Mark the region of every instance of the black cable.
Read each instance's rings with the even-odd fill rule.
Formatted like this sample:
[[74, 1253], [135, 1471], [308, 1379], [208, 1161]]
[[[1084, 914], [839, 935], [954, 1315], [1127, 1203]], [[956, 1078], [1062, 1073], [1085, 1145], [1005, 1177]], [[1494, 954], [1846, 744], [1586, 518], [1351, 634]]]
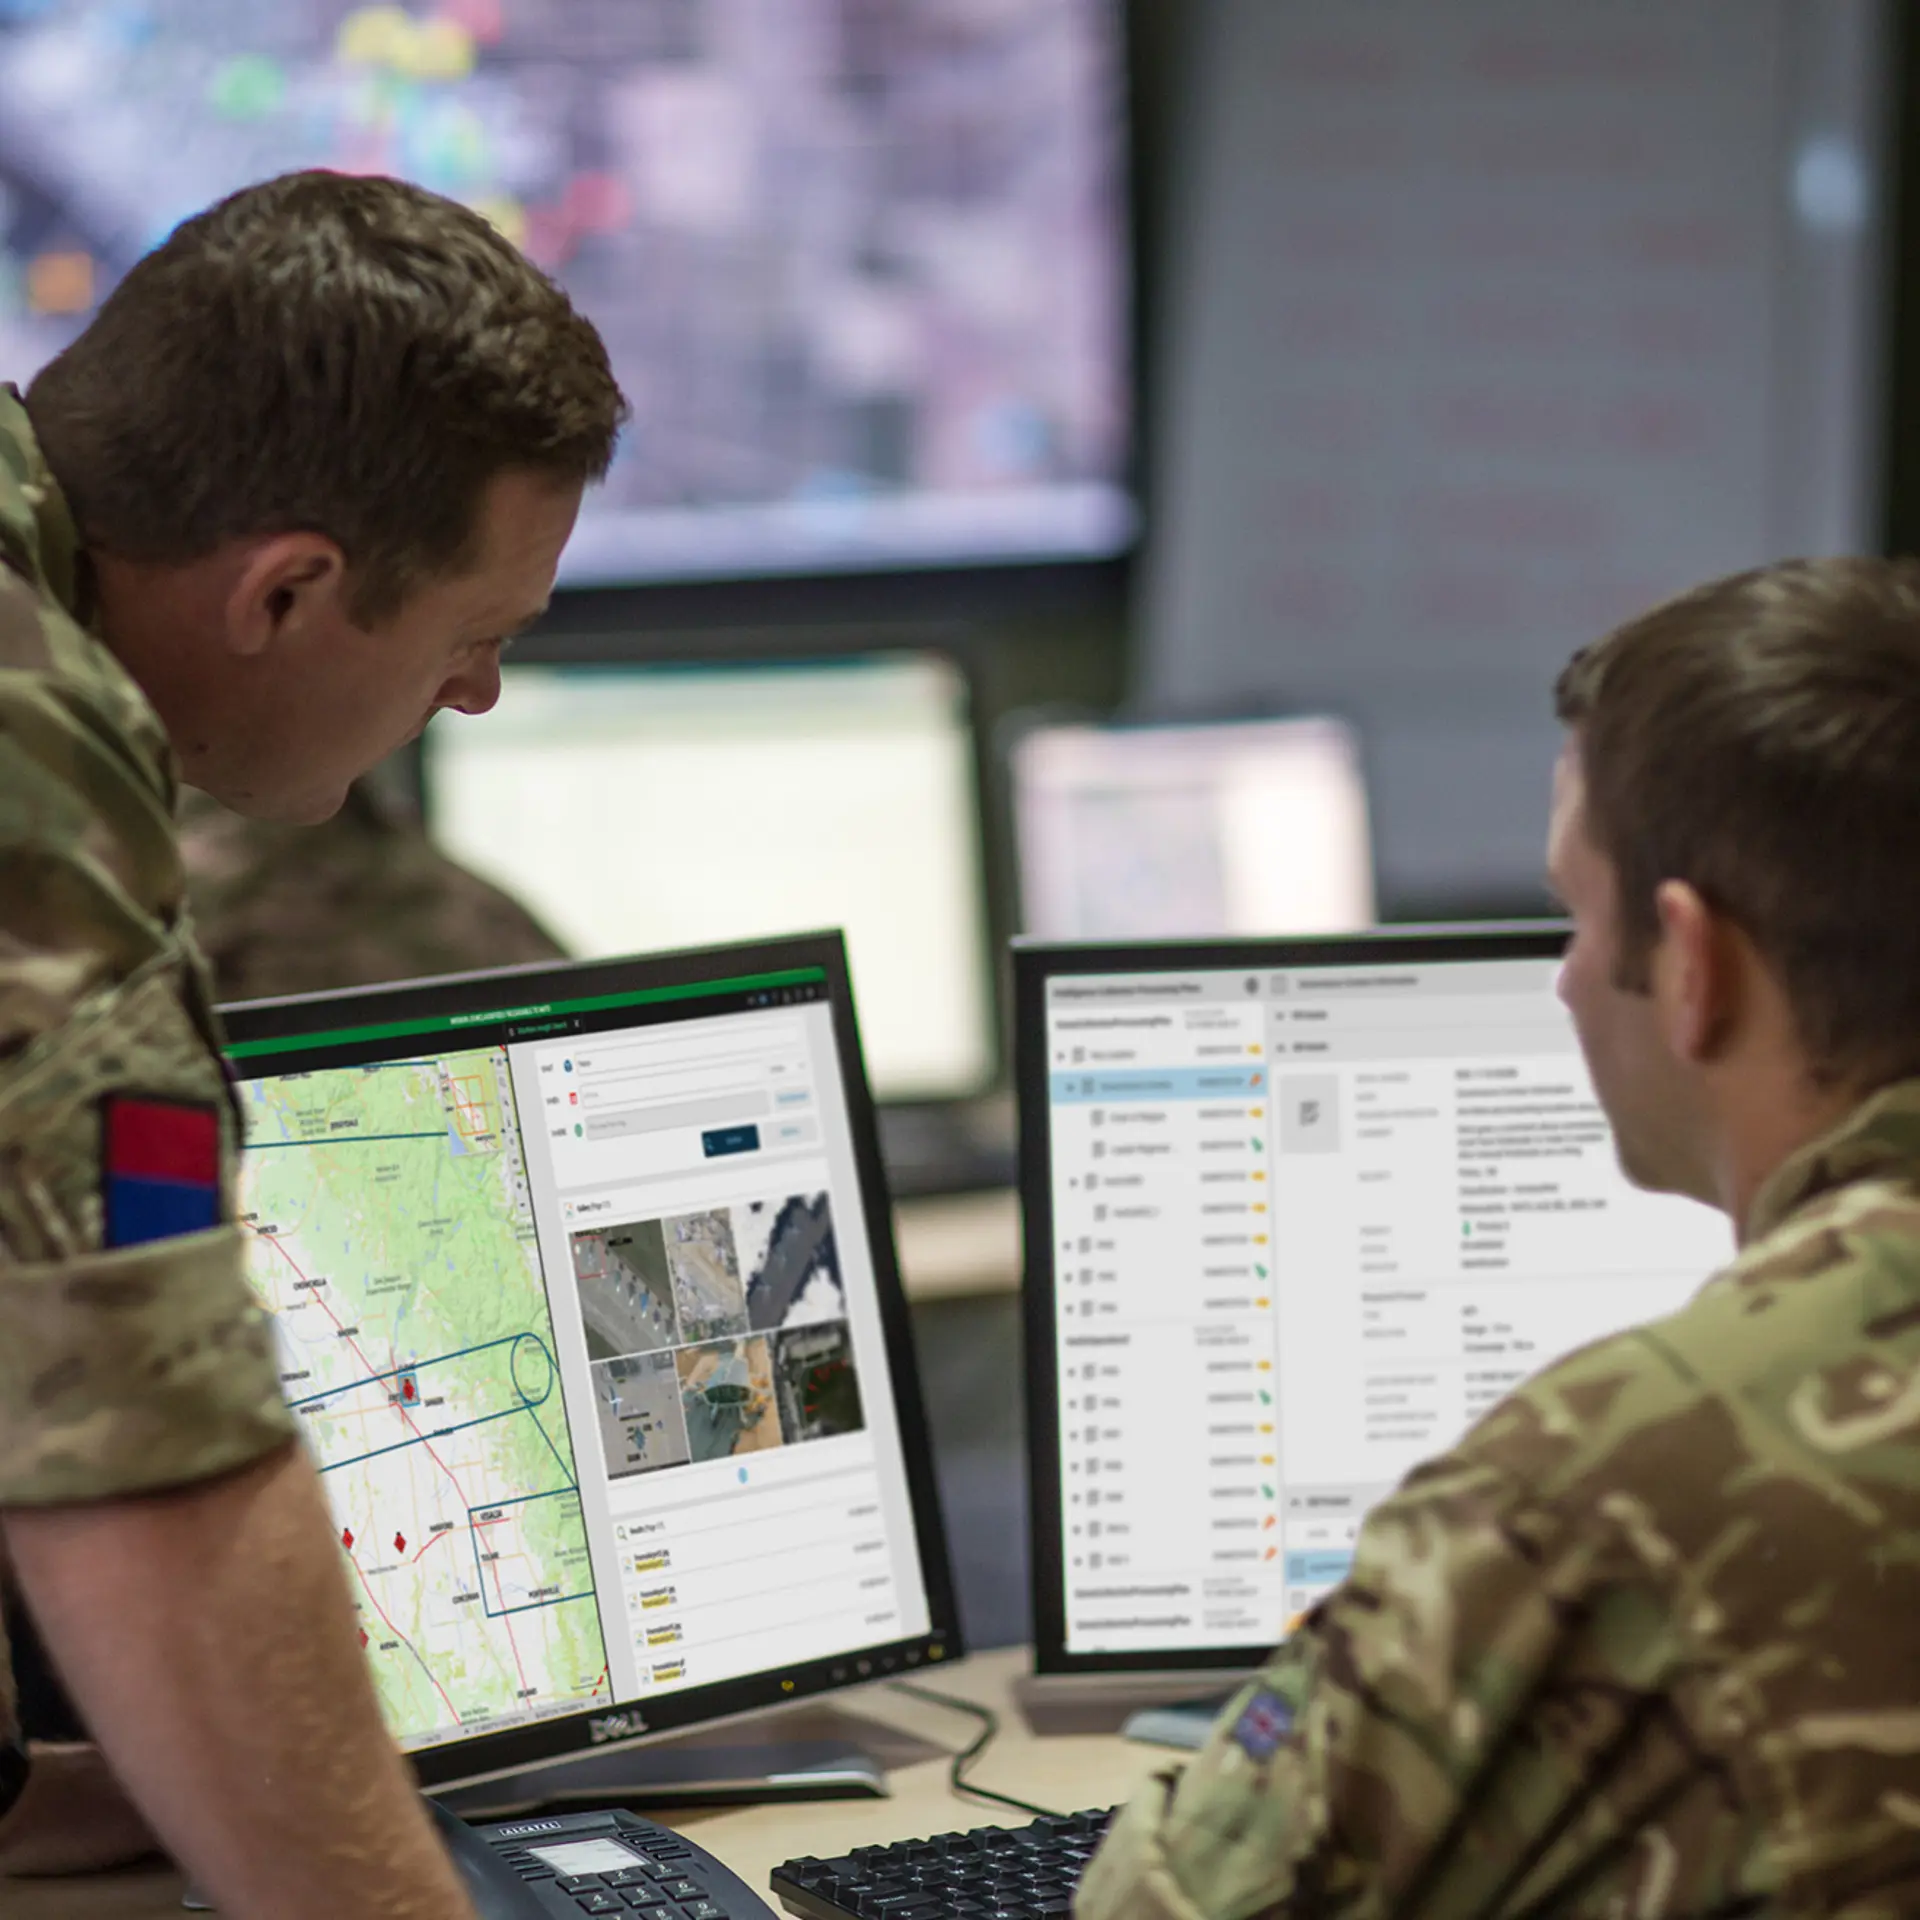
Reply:
[[1059, 1811], [970, 1783], [965, 1772], [997, 1736], [1000, 1730], [999, 1717], [993, 1710], [952, 1695], [905, 1681], [890, 1682], [893, 1691], [970, 1716], [982, 1722], [982, 1730], [970, 1745], [950, 1759], [949, 1786], [957, 1794], [1043, 1817], [1062, 1817]]

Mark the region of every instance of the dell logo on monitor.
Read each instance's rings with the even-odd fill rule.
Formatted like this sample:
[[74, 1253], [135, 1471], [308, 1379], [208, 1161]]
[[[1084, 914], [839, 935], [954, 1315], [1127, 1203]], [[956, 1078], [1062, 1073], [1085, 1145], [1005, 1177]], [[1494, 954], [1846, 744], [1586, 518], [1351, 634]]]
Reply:
[[589, 1724], [589, 1733], [592, 1744], [600, 1744], [645, 1733], [647, 1726], [643, 1716], [635, 1711], [627, 1710], [591, 1717]]

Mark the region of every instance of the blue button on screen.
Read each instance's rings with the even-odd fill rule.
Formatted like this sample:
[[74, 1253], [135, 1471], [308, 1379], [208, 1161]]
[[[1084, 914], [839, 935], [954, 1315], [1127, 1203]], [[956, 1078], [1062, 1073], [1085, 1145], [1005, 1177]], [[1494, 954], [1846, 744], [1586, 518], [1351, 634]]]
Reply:
[[755, 1151], [760, 1147], [760, 1136], [757, 1126], [750, 1124], [705, 1131], [702, 1135], [704, 1157], [713, 1158]]

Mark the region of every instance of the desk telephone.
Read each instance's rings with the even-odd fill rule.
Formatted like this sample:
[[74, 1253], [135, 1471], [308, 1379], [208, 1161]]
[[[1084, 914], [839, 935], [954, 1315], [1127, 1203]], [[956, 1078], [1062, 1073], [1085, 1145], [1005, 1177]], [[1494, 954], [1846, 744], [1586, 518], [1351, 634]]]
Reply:
[[683, 1836], [624, 1810], [572, 1813], [471, 1827], [443, 1808], [432, 1806], [442, 1839], [464, 1878], [481, 1920], [578, 1920], [582, 1914], [628, 1915], [631, 1920], [774, 1920], [773, 1910], [728, 1868]]

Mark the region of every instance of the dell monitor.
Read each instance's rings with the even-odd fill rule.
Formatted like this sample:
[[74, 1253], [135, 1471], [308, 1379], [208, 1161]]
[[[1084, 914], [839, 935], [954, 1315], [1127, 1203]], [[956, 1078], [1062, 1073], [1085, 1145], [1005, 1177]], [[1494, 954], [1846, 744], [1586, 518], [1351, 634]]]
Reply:
[[805, 664], [707, 667], [507, 668], [499, 707], [480, 728], [445, 714], [426, 735], [424, 773], [428, 826], [440, 846], [529, 905], [572, 953], [585, 958], [770, 935], [802, 925], [845, 929], [873, 1087], [886, 1100], [954, 1099], [983, 1091], [998, 1070], [981, 848], [977, 771], [965, 680], [953, 663], [937, 655], [884, 654]]
[[0, 368], [21, 383], [74, 337], [127, 269], [189, 214], [246, 184], [301, 167], [399, 175], [472, 206], [559, 280], [600, 331], [635, 414], [605, 485], [590, 491], [560, 573], [573, 586], [1108, 558], [1132, 541], [1123, 56], [1117, 0], [945, 0], [937, 7], [844, 0], [447, 0], [417, 7], [304, 0], [34, 0], [0, 6]]
[[1063, 940], [1347, 932], [1370, 926], [1375, 910], [1368, 800], [1357, 739], [1349, 727], [1328, 717], [1250, 722], [1136, 725], [1046, 724], [1020, 735], [1010, 755], [1023, 929], [1036, 938]]
[[321, 1475], [358, 1612], [358, 1633], [388, 1724], [428, 1788], [512, 1773], [944, 1657], [959, 1644], [921, 1410], [840, 941], [821, 936], [602, 965], [528, 969], [227, 1008], [228, 1049], [246, 1129], [237, 1197], [251, 1283], [274, 1322], [284, 1389]]
[[1555, 983], [1565, 933], [1540, 926], [1393, 933], [1350, 939], [1024, 948], [1016, 952], [1017, 1052], [1022, 1122], [1037, 1667], [1049, 1675], [1254, 1665], [1347, 1573], [1365, 1515], [1415, 1464], [1448, 1448], [1474, 1420], [1531, 1375], [1577, 1346], [1677, 1308], [1730, 1253], [1727, 1222], [1703, 1205], [1635, 1190], [1626, 1180]]

